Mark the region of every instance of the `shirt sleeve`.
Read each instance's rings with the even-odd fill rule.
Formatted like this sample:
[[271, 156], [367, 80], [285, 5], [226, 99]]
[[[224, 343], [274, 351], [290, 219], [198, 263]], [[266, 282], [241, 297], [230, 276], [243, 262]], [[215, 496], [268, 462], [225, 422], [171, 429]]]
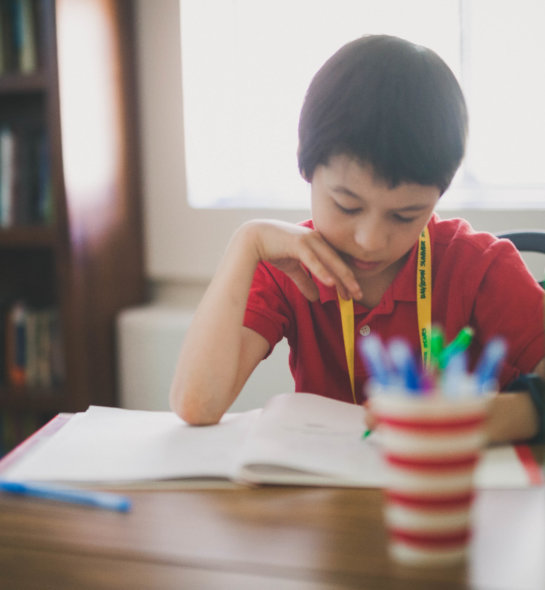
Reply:
[[503, 336], [508, 344], [508, 351], [500, 379], [501, 387], [505, 386], [522, 374], [530, 373], [545, 355], [545, 340], [543, 310], [544, 292], [527, 268], [518, 251], [512, 243], [506, 240], [498, 240], [491, 243], [477, 262], [486, 266], [474, 305], [473, 316], [477, 330], [488, 339], [497, 336]]
[[259, 333], [269, 342], [270, 348], [267, 356], [271, 353], [277, 343], [286, 335], [293, 320], [293, 315], [286, 291], [286, 283], [289, 279], [282, 273], [267, 263], [261, 262], [256, 269], [248, 298], [244, 320], [244, 326], [249, 328]]

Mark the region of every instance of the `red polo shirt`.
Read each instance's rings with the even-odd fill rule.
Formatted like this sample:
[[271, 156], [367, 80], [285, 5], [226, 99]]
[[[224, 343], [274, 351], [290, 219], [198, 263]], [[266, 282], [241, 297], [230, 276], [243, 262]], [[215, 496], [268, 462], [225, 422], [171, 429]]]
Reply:
[[[543, 291], [529, 272], [515, 247], [507, 240], [499, 240], [490, 234], [475, 231], [462, 219], [442, 220], [435, 214], [429, 224], [432, 259], [432, 322], [443, 327], [447, 341], [451, 341], [462, 327], [469, 325], [476, 331], [470, 351], [470, 362], [474, 365], [486, 341], [495, 336], [504, 336], [510, 346], [500, 379], [502, 388], [522, 373], [529, 373], [545, 355], [545, 340], [543, 326]], [[295, 390], [320, 394], [331, 398], [352, 402], [352, 397], [345, 356], [339, 307], [335, 288], [327, 287], [314, 278], [319, 290], [319, 301], [309, 302], [286, 275], [268, 263], [260, 263], [256, 271], [248, 300], [244, 324], [266, 338], [272, 348], [285, 336], [290, 346], [290, 368], [295, 381]], [[358, 303], [354, 305], [356, 338], [362, 338], [371, 333], [379, 335], [385, 342], [400, 335], [409, 342], [416, 354], [420, 355], [416, 306], [416, 260], [417, 248], [415, 244], [406, 262], [375, 308], [369, 309]], [[358, 400], [364, 399], [364, 384], [367, 378], [366, 369], [356, 353], [355, 364], [355, 386]], [[312, 222], [308, 221], [301, 225], [313, 227]]]

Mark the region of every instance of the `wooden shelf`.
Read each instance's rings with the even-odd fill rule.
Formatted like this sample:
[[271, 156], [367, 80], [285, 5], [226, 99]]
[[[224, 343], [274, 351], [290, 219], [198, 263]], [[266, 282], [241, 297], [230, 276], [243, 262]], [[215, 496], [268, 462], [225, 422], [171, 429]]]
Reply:
[[47, 88], [47, 77], [42, 71], [30, 74], [5, 74], [0, 77], [0, 95], [9, 95], [21, 93], [31, 93], [46, 92]]
[[73, 406], [70, 402], [65, 393], [65, 388], [58, 386], [54, 388], [28, 387], [18, 387], [2, 386], [0, 389], [0, 399], [1, 407], [5, 410], [13, 412], [24, 412], [57, 413], [63, 411], [73, 410]]
[[[8, 335], [0, 334], [0, 359], [13, 358], [16, 354], [34, 358], [48, 349], [51, 375], [62, 374], [63, 385], [43, 388], [6, 385], [8, 369], [3, 367], [0, 383], [0, 420], [16, 420], [4, 426], [4, 432], [21, 432], [19, 420], [39, 421], [47, 414], [84, 410], [90, 405], [118, 405], [115, 333], [116, 316], [123, 308], [142, 304], [146, 299], [146, 282], [144, 274], [136, 97], [134, 0], [104, 0], [86, 3], [81, 11], [81, 0], [32, 0], [36, 6], [40, 71], [30, 75], [10, 74], [0, 76], [0, 123], [35, 160], [0, 160], [0, 166], [11, 161], [15, 189], [10, 204], [20, 219], [37, 219], [24, 207], [46, 193], [53, 200], [43, 210], [54, 212], [54, 224], [0, 227], [0, 264], [3, 270], [0, 285], [0, 325], [7, 326], [15, 308], [18, 329], [27, 330], [43, 348], [17, 348], [13, 320]], [[31, 151], [32, 144], [25, 144], [26, 132], [36, 132], [44, 140]], [[50, 347], [37, 337], [39, 320], [41, 333], [55, 345]], [[5, 437], [2, 452], [19, 442]], [[48, 172], [37, 180], [35, 170]], [[26, 168], [20, 162], [39, 162]]]
[[33, 248], [49, 248], [54, 246], [56, 239], [56, 234], [53, 227], [45, 226], [26, 226], [20, 227], [4, 228], [0, 229], [0, 248], [20, 249]]

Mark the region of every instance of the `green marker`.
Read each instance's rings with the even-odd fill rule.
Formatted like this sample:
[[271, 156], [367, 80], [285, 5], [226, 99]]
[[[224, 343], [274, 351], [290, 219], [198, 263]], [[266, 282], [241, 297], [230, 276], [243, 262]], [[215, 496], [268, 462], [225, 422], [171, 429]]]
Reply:
[[462, 328], [453, 341], [444, 348], [439, 356], [439, 365], [440, 369], [444, 369], [453, 356], [466, 350], [470, 345], [473, 337], [474, 331], [471, 327], [467, 326]]
[[440, 326], [432, 326], [431, 331], [430, 345], [431, 363], [432, 368], [439, 368], [439, 360], [444, 348], [444, 334]]

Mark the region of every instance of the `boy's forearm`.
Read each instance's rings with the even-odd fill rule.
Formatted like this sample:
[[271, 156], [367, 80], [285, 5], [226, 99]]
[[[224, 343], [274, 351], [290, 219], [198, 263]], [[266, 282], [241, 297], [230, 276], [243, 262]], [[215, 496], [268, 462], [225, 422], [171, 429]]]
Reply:
[[190, 422], [203, 424], [217, 422], [232, 402], [239, 363], [243, 321], [248, 294], [259, 257], [256, 251], [251, 226], [243, 226], [233, 236], [214, 276], [199, 305], [183, 343], [170, 394], [171, 408], [184, 419]]
[[492, 402], [487, 428], [488, 442], [493, 443], [500, 443], [529, 440], [537, 434], [539, 429], [538, 418], [534, 405], [529, 394], [525, 392], [505, 392], [497, 395]]

